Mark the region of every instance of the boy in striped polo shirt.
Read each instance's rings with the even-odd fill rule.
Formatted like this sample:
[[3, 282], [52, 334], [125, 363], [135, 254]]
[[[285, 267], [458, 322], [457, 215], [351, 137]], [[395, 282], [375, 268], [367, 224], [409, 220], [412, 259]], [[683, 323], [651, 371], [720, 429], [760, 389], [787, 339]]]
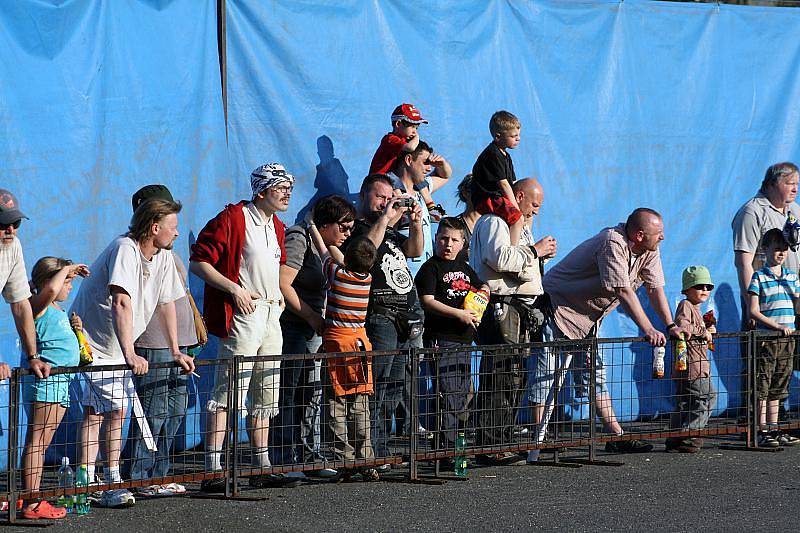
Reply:
[[800, 294], [800, 286], [797, 273], [782, 266], [788, 255], [789, 246], [781, 230], [776, 228], [765, 232], [760, 245], [766, 255], [766, 265], [753, 274], [748, 290], [750, 313], [761, 329], [780, 331], [786, 338], [773, 338], [761, 342], [757, 356], [757, 394], [759, 402], [759, 446], [772, 447], [794, 444], [798, 440], [780, 432], [778, 428], [779, 403], [788, 397], [788, 388], [793, 369], [793, 356], [796, 342], [791, 336], [795, 329], [795, 302]]
[[[333, 438], [333, 450], [337, 461], [345, 461], [345, 469], [340, 470], [344, 478], [349, 480], [357, 473], [366, 481], [376, 481], [380, 478], [375, 468], [353, 468], [358, 460], [373, 460], [374, 452], [371, 444], [369, 398], [373, 393], [372, 363], [371, 357], [365, 353], [373, 349], [366, 333], [365, 324], [372, 278], [370, 272], [377, 254], [376, 246], [367, 237], [357, 238], [349, 245], [344, 256], [336, 246], [326, 247], [318, 230], [312, 223], [309, 228], [312, 239], [320, 253], [327, 282], [327, 301], [321, 351], [328, 353], [346, 352], [351, 354], [326, 359], [329, 382], [328, 395], [329, 425]], [[351, 434], [347, 433], [350, 419]]]

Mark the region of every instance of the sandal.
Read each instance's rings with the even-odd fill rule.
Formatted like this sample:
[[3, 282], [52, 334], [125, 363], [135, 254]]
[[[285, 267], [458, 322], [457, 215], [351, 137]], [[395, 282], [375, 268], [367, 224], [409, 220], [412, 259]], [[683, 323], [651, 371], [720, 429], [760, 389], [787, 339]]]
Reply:
[[31, 505], [24, 509], [22, 514], [25, 519], [38, 519], [42, 518], [47, 519], [61, 519], [65, 517], [67, 513], [66, 509], [62, 507], [55, 507], [45, 500], [42, 500], [36, 504]]

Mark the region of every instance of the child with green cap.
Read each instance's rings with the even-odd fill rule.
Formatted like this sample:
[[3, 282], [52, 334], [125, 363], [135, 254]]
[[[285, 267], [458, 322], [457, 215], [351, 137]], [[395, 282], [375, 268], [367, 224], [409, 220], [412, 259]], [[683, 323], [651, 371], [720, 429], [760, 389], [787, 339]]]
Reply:
[[[703, 303], [707, 301], [714, 287], [708, 269], [703, 266], [690, 266], [682, 272], [682, 292], [687, 298], [678, 304], [675, 314], [675, 324], [688, 335], [687, 344], [688, 365], [686, 370], [672, 372], [676, 384], [677, 404], [671, 423], [672, 429], [699, 430], [705, 427], [708, 422], [716, 397], [716, 393], [712, 384], [708, 356], [708, 344], [716, 330], [714, 325], [706, 327], [700, 308]], [[703, 442], [700, 438], [669, 437], [665, 442], [667, 452], [696, 453], [702, 448]]]

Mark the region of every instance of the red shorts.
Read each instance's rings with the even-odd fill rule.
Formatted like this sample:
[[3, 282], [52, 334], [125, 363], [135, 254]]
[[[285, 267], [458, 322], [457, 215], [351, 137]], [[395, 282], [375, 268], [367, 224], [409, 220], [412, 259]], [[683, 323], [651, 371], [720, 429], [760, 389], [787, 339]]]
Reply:
[[522, 216], [521, 211], [517, 208], [505, 197], [489, 197], [481, 200], [474, 206], [475, 210], [481, 214], [494, 214], [498, 216], [506, 222], [510, 226], [516, 223]]

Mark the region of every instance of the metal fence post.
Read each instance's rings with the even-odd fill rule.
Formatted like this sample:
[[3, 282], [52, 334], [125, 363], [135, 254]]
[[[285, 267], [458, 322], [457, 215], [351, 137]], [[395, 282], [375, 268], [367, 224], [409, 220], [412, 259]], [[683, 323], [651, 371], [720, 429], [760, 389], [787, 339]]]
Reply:
[[416, 455], [417, 453], [417, 436], [419, 425], [419, 395], [416, 387], [419, 377], [419, 355], [417, 347], [410, 347], [409, 352], [411, 367], [410, 407], [411, 413], [411, 433], [409, 436], [409, 480], [414, 481], [418, 480]]
[[[239, 396], [241, 392], [239, 389], [239, 378], [240, 364], [242, 360], [242, 356], [237, 354], [231, 359], [232, 369], [229, 375], [232, 382], [229, 388], [234, 400], [229, 405], [229, 412], [228, 421], [232, 435], [230, 448], [232, 457], [229, 478], [230, 490], [233, 497], [237, 497], [238, 493], [239, 455], [239, 445], [238, 441], [239, 433]], [[234, 406], [233, 410], [234, 416], [230, 416], [231, 406]]]
[[592, 337], [591, 343], [589, 347], [590, 355], [590, 359], [589, 372], [590, 376], [589, 397], [589, 462], [595, 462], [596, 416], [596, 371], [595, 373], [597, 352], [599, 345], [596, 337]]
[[10, 524], [15, 524], [17, 520], [17, 488], [16, 484], [17, 472], [18, 442], [18, 435], [19, 425], [18, 410], [19, 396], [18, 398], [19, 368], [14, 368], [9, 381], [9, 405], [8, 458], [8, 520]]
[[756, 357], [757, 347], [757, 330], [751, 330], [748, 335], [749, 340], [747, 356], [748, 380], [751, 398], [750, 405], [748, 409], [752, 411], [751, 433], [748, 445], [758, 449], [758, 433], [760, 421], [760, 414], [757, 385]]

